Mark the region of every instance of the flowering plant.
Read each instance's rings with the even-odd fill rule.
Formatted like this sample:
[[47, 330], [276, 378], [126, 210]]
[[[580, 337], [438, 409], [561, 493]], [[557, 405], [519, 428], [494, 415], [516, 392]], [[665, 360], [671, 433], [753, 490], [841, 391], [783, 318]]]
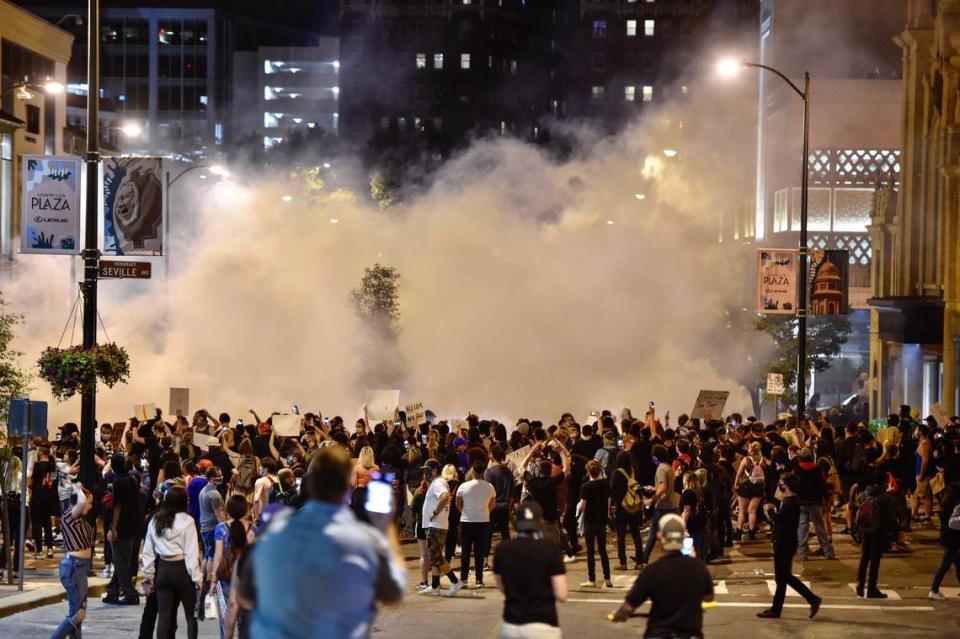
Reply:
[[42, 354], [38, 362], [41, 378], [50, 384], [54, 395], [59, 401], [63, 401], [93, 385], [98, 379], [111, 388], [118, 383], [126, 383], [130, 373], [128, 352], [113, 342], [88, 349], [78, 346], [67, 348], [59, 348], [48, 347]]

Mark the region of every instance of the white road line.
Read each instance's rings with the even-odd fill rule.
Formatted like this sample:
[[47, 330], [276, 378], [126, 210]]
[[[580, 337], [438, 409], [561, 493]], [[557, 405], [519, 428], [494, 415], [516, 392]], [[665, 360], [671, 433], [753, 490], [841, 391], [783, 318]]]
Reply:
[[[888, 599], [894, 601], [899, 601], [903, 598], [895, 591], [891, 590], [887, 590], [881, 589], [881, 592], [888, 595]], [[849, 583], [848, 585], [850, 589], [855, 591], [857, 584], [855, 583]]]
[[[766, 584], [770, 595], [773, 596], [776, 591], [776, 584], [775, 580], [766, 580]], [[789, 596], [799, 597], [800, 595], [793, 588], [788, 586], [787, 589], [786, 595]], [[802, 582], [807, 588], [811, 587], [811, 581], [802, 580]]]
[[[822, 604], [820, 609], [883, 611], [891, 612], [900, 611], [932, 611], [936, 609], [931, 606], [906, 606], [884, 605], [830, 604]], [[768, 608], [770, 603], [754, 602], [718, 602], [718, 607], [739, 608]], [[616, 604], [622, 603], [623, 599], [603, 599], [595, 598], [587, 599], [571, 598], [566, 601], [573, 603], [593, 603]], [[796, 604], [786, 603], [784, 608], [809, 608], [808, 604]]]
[[714, 595], [728, 595], [730, 594], [725, 580], [720, 580], [714, 587]]

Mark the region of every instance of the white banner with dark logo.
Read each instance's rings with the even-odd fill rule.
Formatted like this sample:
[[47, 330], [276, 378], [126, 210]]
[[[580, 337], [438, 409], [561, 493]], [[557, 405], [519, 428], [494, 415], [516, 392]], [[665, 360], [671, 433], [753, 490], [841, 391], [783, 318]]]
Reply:
[[108, 158], [103, 161], [104, 219], [104, 254], [158, 256], [163, 254], [163, 203], [162, 158]]
[[21, 220], [21, 239], [20, 252], [34, 254], [60, 254], [75, 255], [80, 253], [80, 160], [70, 156], [46, 156], [24, 155], [22, 159], [23, 170]]
[[758, 249], [757, 294], [757, 312], [763, 314], [795, 315], [797, 311], [797, 303], [798, 249]]

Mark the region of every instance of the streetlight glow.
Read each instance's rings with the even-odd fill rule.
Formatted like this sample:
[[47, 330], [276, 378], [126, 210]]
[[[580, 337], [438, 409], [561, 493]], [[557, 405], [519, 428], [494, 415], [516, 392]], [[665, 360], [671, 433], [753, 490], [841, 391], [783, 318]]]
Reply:
[[213, 175], [223, 177], [229, 177], [229, 171], [223, 166], [219, 164], [213, 164], [208, 167], [208, 171]]
[[57, 80], [52, 79], [48, 79], [43, 85], [44, 91], [48, 94], [53, 95], [57, 95], [62, 94], [65, 90], [65, 85], [61, 82]]
[[142, 134], [143, 131], [141, 125], [135, 122], [126, 122], [119, 128], [126, 138], [139, 138]]
[[670, 148], [665, 148], [664, 150], [663, 148], [663, 153], [666, 157], [671, 158], [677, 156], [678, 152], [677, 150]]
[[640, 201], [644, 200], [646, 196], [645, 195], [644, 193], [636, 193], [634, 197], [639, 201]]
[[738, 72], [744, 67], [743, 63], [733, 58], [726, 58], [719, 61], [716, 66], [718, 74], [724, 77], [732, 77], [738, 74]]
[[292, 201], [293, 197], [290, 195], [285, 195], [281, 198], [283, 202], [288, 203]]

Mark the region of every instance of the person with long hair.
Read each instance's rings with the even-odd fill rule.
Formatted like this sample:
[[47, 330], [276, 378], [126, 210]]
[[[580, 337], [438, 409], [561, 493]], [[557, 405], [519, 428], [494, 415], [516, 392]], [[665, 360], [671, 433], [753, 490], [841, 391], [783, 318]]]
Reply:
[[68, 604], [68, 611], [67, 615], [51, 636], [51, 639], [81, 638], [81, 625], [85, 617], [87, 605], [88, 578], [92, 565], [92, 549], [95, 538], [95, 527], [86, 519], [93, 507], [92, 494], [78, 482], [71, 482], [76, 502], [62, 513], [61, 530], [64, 548], [64, 557], [60, 564], [59, 572], [60, 580], [66, 591]]
[[254, 497], [255, 483], [260, 474], [260, 460], [254, 455], [251, 440], [245, 436], [241, 441], [238, 449], [240, 456], [232, 482], [232, 494], [242, 494], [249, 504], [252, 508]]
[[186, 619], [188, 639], [197, 639], [198, 627], [195, 612], [198, 593], [202, 582], [202, 574], [198, 549], [199, 545], [195, 523], [187, 511], [188, 500], [186, 490], [181, 486], [173, 486], [168, 490], [160, 507], [148, 525], [141, 558], [144, 577], [143, 588], [146, 593], [156, 589], [158, 610], [157, 637], [170, 637], [176, 613], [176, 602], [181, 601]]
[[[238, 606], [230, 597], [231, 582], [234, 564], [247, 545], [253, 542], [257, 531], [250, 518], [250, 512], [246, 500], [240, 495], [233, 495], [227, 501], [226, 506], [227, 520], [219, 524], [215, 530], [215, 543], [214, 564], [217, 578], [210, 583], [210, 594], [216, 597], [219, 610], [220, 634], [221, 639], [233, 636], [234, 628], [228, 623], [228, 619], [236, 619], [239, 626], [246, 626], [246, 615], [240, 610], [229, 616], [227, 609]], [[241, 630], [241, 636], [245, 635], [245, 630]]]
[[944, 600], [944, 596], [940, 591], [940, 586], [951, 566], [955, 568], [958, 581], [960, 581], [960, 530], [950, 528], [950, 521], [960, 503], [960, 483], [954, 482], [948, 486], [944, 492], [940, 506], [940, 545], [944, 548], [944, 553], [940, 565], [935, 573], [928, 598], [935, 600]]
[[351, 484], [353, 488], [351, 499], [351, 509], [358, 518], [365, 521], [367, 517], [365, 506], [368, 484], [371, 480], [374, 472], [379, 472], [379, 467], [375, 462], [375, 455], [372, 447], [365, 445], [359, 450], [357, 463], [353, 467], [351, 477]]
[[419, 485], [415, 491], [411, 506], [415, 522], [415, 536], [417, 540], [419, 556], [420, 577], [421, 579], [417, 587], [417, 591], [421, 591], [429, 588], [430, 562], [428, 552], [426, 531], [423, 527], [423, 515], [422, 511], [426, 495], [429, 485], [428, 479], [425, 475], [421, 475], [421, 479]]
[[754, 441], [749, 444], [748, 453], [741, 461], [738, 467], [734, 481], [738, 503], [738, 519], [736, 536], [739, 540], [745, 531], [751, 540], [756, 539], [757, 523], [757, 514], [764, 495], [766, 461], [762, 455], [761, 445], [759, 441]]

